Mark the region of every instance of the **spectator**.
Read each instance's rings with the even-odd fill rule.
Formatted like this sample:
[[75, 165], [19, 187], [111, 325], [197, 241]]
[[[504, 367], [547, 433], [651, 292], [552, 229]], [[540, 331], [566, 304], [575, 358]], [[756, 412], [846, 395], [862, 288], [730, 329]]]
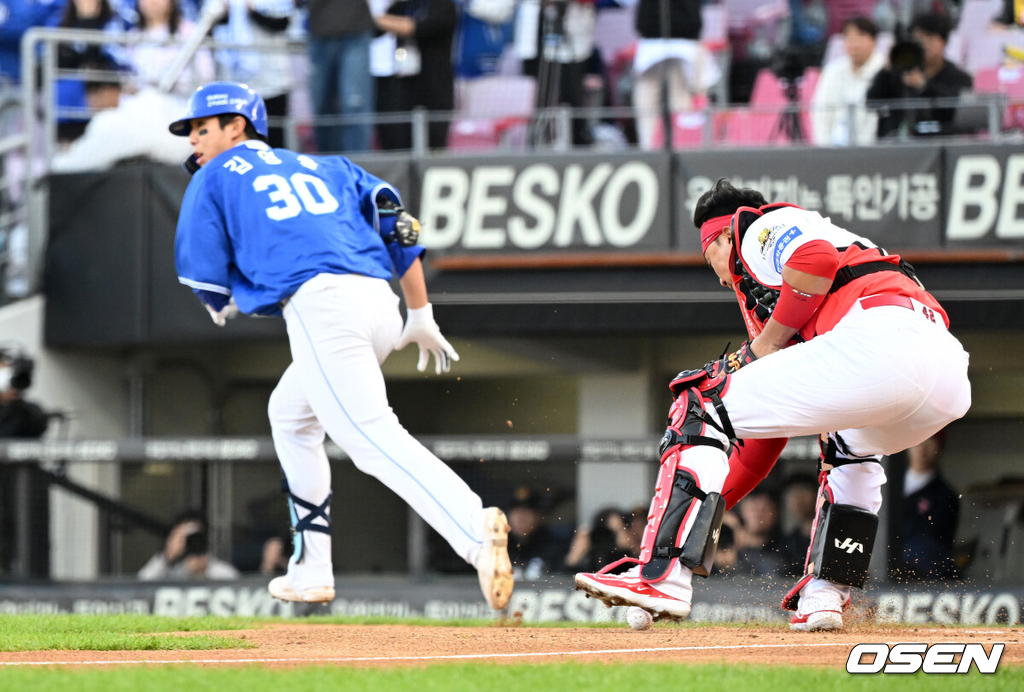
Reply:
[[780, 573], [783, 567], [783, 560], [775, 550], [778, 532], [778, 508], [774, 499], [768, 492], [755, 490], [742, 499], [737, 506], [742, 528], [737, 531], [736, 540], [737, 551], [736, 568], [737, 573], [753, 576], [768, 576]]
[[654, 148], [654, 135], [661, 117], [662, 91], [664, 85], [668, 88], [667, 106], [673, 113], [692, 109], [694, 96], [703, 92], [720, 78], [718, 67], [700, 44], [702, 21], [699, 0], [678, 0], [668, 3], [668, 24], [662, 27], [661, 16], [662, 4], [660, 0], [626, 0], [620, 4], [628, 5], [636, 2], [635, 27], [640, 37], [634, 61], [633, 71], [636, 77], [632, 100], [636, 115], [637, 136], [640, 147], [648, 150]]
[[[175, 164], [187, 157], [191, 148], [186, 141], [169, 133], [161, 123], [171, 120], [182, 112], [184, 106], [179, 97], [163, 93], [152, 87], [146, 87], [134, 94], [124, 94], [119, 80], [93, 81], [86, 84], [86, 104], [95, 114], [87, 126], [83, 135], [64, 151], [55, 154], [51, 166], [52, 172], [65, 173], [107, 169], [124, 160], [140, 158]], [[90, 69], [111, 69], [109, 62], [83, 65]]]
[[783, 500], [787, 518], [792, 524], [792, 528], [782, 539], [779, 545], [779, 553], [783, 561], [783, 573], [787, 576], [802, 576], [810, 541], [810, 537], [816, 511], [816, 503], [818, 491], [817, 479], [811, 474], [797, 474], [787, 480]]
[[639, 505], [632, 509], [630, 513], [625, 517], [627, 525], [628, 540], [629, 544], [628, 553], [631, 556], [639, 556], [641, 550], [643, 538], [647, 522], [648, 507]]
[[536, 579], [561, 567], [564, 552], [562, 546], [544, 523], [538, 498], [528, 487], [523, 486], [516, 490], [506, 509], [511, 531], [508, 538], [509, 555], [513, 565], [515, 578]]
[[788, 0], [789, 10], [789, 36], [788, 49], [792, 52], [800, 55], [802, 66], [820, 65], [827, 45], [829, 13], [823, 0]]
[[[418, 107], [431, 111], [444, 111], [446, 115], [454, 109], [454, 71], [452, 61], [452, 48], [457, 18], [457, 9], [453, 0], [399, 0], [390, 6], [386, 13], [376, 18], [377, 28], [395, 37], [394, 75], [378, 79], [377, 107], [380, 112], [391, 113], [409, 112]], [[413, 146], [411, 126], [404, 124], [382, 124], [377, 127], [379, 142], [382, 149], [409, 149]], [[445, 148], [450, 121], [445, 118], [429, 122], [428, 146], [433, 149]]]
[[877, 27], [872, 20], [865, 17], [856, 17], [845, 22], [842, 29], [845, 54], [824, 65], [812, 99], [811, 123], [814, 144], [821, 146], [869, 145], [875, 141], [877, 129], [877, 115], [865, 108], [866, 94], [875, 76], [884, 65], [885, 59], [876, 49]]
[[621, 512], [614, 508], [606, 508], [596, 513], [589, 526], [583, 525], [578, 528], [565, 559], [565, 571], [573, 572], [588, 571], [596, 571], [622, 558], [630, 555], [630, 537], [625, 519]]
[[[132, 23], [114, 9], [108, 0], [69, 0], [66, 5], [59, 26], [63, 28], [97, 30], [117, 34], [125, 32]], [[71, 141], [82, 135], [89, 120], [85, 91], [85, 83], [78, 79], [59, 79], [57, 83], [57, 103], [60, 110], [78, 109], [82, 114], [66, 114], [58, 118], [58, 140]], [[128, 62], [123, 47], [116, 44], [104, 46], [79, 42], [59, 43], [58, 50], [58, 67], [62, 69], [81, 69], [86, 63], [119, 62]]]
[[[185, 42], [196, 28], [194, 23], [183, 17], [178, 0], [138, 0], [139, 24], [131, 32], [138, 34], [144, 42], [132, 49], [130, 53], [130, 62], [140, 87], [158, 85], [180, 51], [180, 43]], [[198, 84], [213, 80], [215, 72], [213, 58], [206, 49], [200, 49], [175, 82], [174, 92], [188, 97]], [[171, 38], [175, 39], [176, 44], [159, 44]]]
[[249, 51], [220, 49], [216, 56], [220, 78], [247, 84], [264, 98], [270, 122], [267, 141], [273, 148], [285, 147], [284, 130], [279, 121], [288, 115], [288, 93], [292, 86], [291, 71], [286, 35], [294, 8], [294, 0], [229, 0], [227, 13], [222, 23], [214, 29], [213, 36], [219, 41], [240, 44], [273, 44], [282, 50]]
[[[349, 116], [371, 115], [375, 102], [375, 85], [370, 70], [370, 46], [375, 25], [366, 0], [309, 0], [309, 55], [310, 65], [309, 88], [314, 114], [318, 116], [344, 115]], [[321, 153], [355, 152], [370, 150], [372, 123], [367, 121], [343, 126], [320, 125], [315, 130], [317, 146]]]
[[281, 575], [286, 573], [290, 556], [287, 549], [290, 542], [281, 537], [271, 537], [264, 543], [261, 560], [259, 568], [259, 572], [264, 575]]
[[[910, 28], [912, 42], [896, 42], [890, 54], [889, 65], [877, 73], [867, 93], [867, 101], [923, 98], [951, 98], [971, 89], [973, 82], [972, 77], [945, 58], [945, 49], [951, 29], [951, 22], [947, 16], [932, 13], [916, 16]], [[903, 109], [880, 110], [878, 124], [878, 136], [896, 135], [904, 128], [908, 133], [919, 136], [950, 133], [955, 114], [955, 108], [938, 108], [926, 107], [916, 111]]]
[[24, 392], [31, 386], [34, 367], [34, 361], [22, 352], [11, 349], [0, 349], [0, 438], [38, 438], [43, 436], [48, 426], [48, 417], [38, 405], [24, 398]]
[[498, 67], [499, 61], [506, 47], [512, 41], [516, 4], [515, 0], [457, 0], [461, 9], [456, 31], [454, 57], [454, 73], [460, 78], [471, 79], [494, 73]]
[[51, 26], [58, 23], [63, 9], [62, 0], [4, 0], [0, 5], [0, 92], [11, 85], [15, 85], [21, 82], [21, 68], [20, 51], [21, 39], [28, 29], [38, 26]]
[[197, 512], [188, 511], [176, 518], [165, 542], [163, 550], [154, 554], [138, 573], [138, 578], [143, 581], [208, 579], [213, 580], [231, 580], [239, 577], [239, 572], [231, 564], [210, 555], [207, 528], [203, 516]]
[[[0, 438], [35, 439], [43, 436], [48, 426], [48, 417], [38, 405], [24, 398], [24, 392], [31, 386], [34, 361], [18, 349], [0, 348]], [[16, 508], [20, 501], [27, 501], [36, 511], [48, 512], [48, 484], [36, 473], [26, 473], [27, 486], [15, 482], [19, 472], [15, 465], [0, 463], [0, 575], [11, 568], [12, 557], [15, 553], [17, 512]], [[35, 563], [31, 557], [22, 555], [20, 559]]]
[[955, 578], [956, 568], [952, 553], [953, 543], [959, 516], [959, 496], [939, 474], [939, 463], [944, 447], [944, 437], [941, 432], [922, 443], [907, 450], [908, 467], [904, 476], [902, 514], [899, 525], [901, 549], [897, 561], [897, 576], [900, 580], [913, 581]]
[[729, 511], [724, 515], [711, 574], [716, 574], [731, 571], [736, 565], [738, 554], [737, 536], [742, 530], [741, 522], [735, 512]]

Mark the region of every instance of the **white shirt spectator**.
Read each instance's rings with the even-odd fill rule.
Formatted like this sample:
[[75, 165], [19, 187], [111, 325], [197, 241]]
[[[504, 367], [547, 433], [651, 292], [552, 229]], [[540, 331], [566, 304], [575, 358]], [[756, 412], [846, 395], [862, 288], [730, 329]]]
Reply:
[[185, 111], [185, 102], [178, 97], [162, 93], [153, 88], [146, 88], [136, 94], [121, 94], [117, 107], [100, 111], [94, 115], [82, 136], [65, 151], [55, 154], [51, 168], [53, 172], [64, 173], [105, 170], [122, 160], [138, 157], [145, 157], [155, 161], [174, 164], [182, 164], [192, 151], [187, 138], [171, 135], [165, 124], [177, 118]]
[[143, 581], [155, 581], [164, 580], [173, 581], [202, 579], [228, 581], [240, 578], [240, 572], [231, 564], [210, 555], [200, 556], [205, 563], [205, 571], [201, 574], [197, 574], [189, 570], [186, 558], [174, 564], [170, 564], [162, 553], [156, 553], [151, 558], [138, 572], [138, 578]]
[[[158, 85], [180, 51], [181, 46], [195, 29], [195, 24], [183, 18], [177, 32], [174, 36], [175, 43], [167, 45], [158, 45], [171, 37], [167, 26], [155, 26], [139, 32], [146, 42], [135, 47], [131, 52], [131, 67], [137, 77], [140, 87]], [[215, 80], [215, 67], [213, 59], [208, 50], [200, 49], [182, 72], [175, 84], [174, 91], [187, 97], [199, 86]]]
[[265, 99], [279, 96], [291, 90], [294, 81], [291, 71], [291, 59], [285, 48], [287, 44], [287, 35], [285, 29], [274, 33], [259, 25], [250, 15], [250, 8], [266, 17], [276, 19], [288, 19], [294, 10], [294, 2], [290, 0], [228, 0], [229, 13], [227, 22], [214, 28], [213, 35], [219, 41], [241, 44], [277, 44], [283, 50], [251, 51], [225, 49], [218, 51], [216, 56], [221, 78], [246, 83]]
[[[866, 93], [875, 75], [885, 64], [885, 57], [876, 50], [859, 69], [855, 69], [850, 56], [844, 55], [824, 65], [812, 101], [811, 119], [814, 144], [820, 146], [870, 145], [875, 141], [877, 129], [877, 118], [874, 112], [868, 111], [865, 106]], [[850, 129], [850, 118], [851, 106], [855, 117], [855, 141], [851, 142]]]

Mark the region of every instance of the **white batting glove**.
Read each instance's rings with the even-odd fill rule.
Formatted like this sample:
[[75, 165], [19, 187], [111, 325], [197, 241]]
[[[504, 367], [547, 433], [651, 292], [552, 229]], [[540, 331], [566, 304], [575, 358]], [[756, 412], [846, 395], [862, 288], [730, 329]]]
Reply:
[[213, 309], [210, 305], [206, 304], [205, 305], [215, 325], [219, 327], [224, 327], [227, 319], [233, 318], [238, 314], [239, 310], [233, 299], [219, 311]]
[[432, 313], [432, 305], [428, 304], [421, 308], [408, 310], [407, 319], [396, 350], [400, 350], [410, 343], [415, 342], [419, 348], [419, 358], [416, 369], [420, 372], [424, 372], [428, 364], [430, 355], [433, 354], [435, 361], [435, 374], [448, 373], [452, 361], [459, 361], [459, 356], [452, 346], [442, 335]]

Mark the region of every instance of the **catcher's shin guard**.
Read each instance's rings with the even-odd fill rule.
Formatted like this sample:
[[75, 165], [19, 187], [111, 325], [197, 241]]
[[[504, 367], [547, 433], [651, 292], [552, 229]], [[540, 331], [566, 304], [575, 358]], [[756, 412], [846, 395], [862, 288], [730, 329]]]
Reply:
[[[730, 444], [724, 429], [730, 430], [723, 408], [718, 410], [723, 423], [717, 422], [704, 408], [704, 394], [694, 387], [681, 392], [670, 410], [669, 424], [661, 444], [661, 466], [643, 538], [640, 559], [642, 566], [640, 576], [646, 582], [655, 583], [666, 578], [677, 559], [701, 577], [710, 573], [726, 503], [718, 492], [704, 492], [696, 471], [682, 464], [682, 454], [687, 447], [704, 446], [716, 448], [725, 456]], [[719, 435], [709, 434], [709, 426], [717, 431]]]
[[[297, 563], [302, 560], [305, 548], [304, 533], [310, 531], [331, 535], [330, 506], [333, 493], [329, 493], [324, 502], [320, 505], [313, 504], [291, 493], [286, 480], [282, 479], [282, 491], [288, 495], [289, 511], [294, 547], [293, 562]], [[308, 511], [300, 520], [298, 515], [297, 507]], [[323, 523], [314, 523], [318, 518], [322, 519]]]
[[820, 473], [820, 485], [815, 518], [811, 534], [811, 541], [805, 564], [805, 574], [798, 583], [784, 598], [782, 608], [789, 610], [797, 610], [801, 590], [813, 577], [841, 585], [861, 587], [866, 581], [879, 521], [878, 515], [848, 504], [835, 503], [831, 490], [828, 486], [828, 471]]

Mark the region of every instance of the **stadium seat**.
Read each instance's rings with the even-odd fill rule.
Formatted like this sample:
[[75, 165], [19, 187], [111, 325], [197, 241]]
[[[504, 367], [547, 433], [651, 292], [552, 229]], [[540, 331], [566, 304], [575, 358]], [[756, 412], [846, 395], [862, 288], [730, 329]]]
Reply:
[[805, 71], [798, 85], [799, 101], [801, 109], [801, 123], [802, 133], [805, 141], [811, 141], [812, 128], [810, 115], [814, 93], [821, 73], [821, 69], [817, 67], [808, 67]]
[[[722, 131], [723, 143], [731, 145], [771, 145], [788, 142], [788, 138], [785, 133], [782, 118], [789, 101], [783, 84], [776, 75], [765, 68], [759, 72], [753, 89], [749, 108], [739, 108], [722, 115], [723, 120], [722, 127], [716, 126], [715, 131]], [[797, 104], [801, 110], [800, 119], [801, 134], [808, 140], [811, 130], [809, 108], [820, 74], [820, 68], [813, 67], [805, 70], [797, 85]]]
[[[708, 101], [706, 97], [699, 95], [693, 99], [693, 110], [672, 114], [672, 149], [695, 148], [705, 146], [705, 132], [708, 115], [706, 109]], [[653, 149], [661, 149], [664, 144], [663, 123], [659, 120], [655, 123], [652, 138]], [[716, 129], [713, 125], [709, 144], [715, 140]], [[713, 123], [720, 122], [720, 118], [714, 117]]]
[[1024, 129], [1024, 66], [1019, 66], [1011, 67], [990, 67], [979, 70], [974, 77], [974, 91], [983, 94], [1004, 94], [1008, 97], [1003, 119], [1003, 128]]
[[637, 41], [639, 37], [635, 29], [634, 17], [635, 7], [604, 9], [597, 12], [594, 29], [594, 45], [600, 52], [602, 60], [605, 65], [610, 65], [621, 51]]
[[467, 81], [461, 90], [462, 101], [449, 130], [448, 147], [452, 150], [476, 150], [497, 148], [508, 133], [514, 129], [526, 126], [534, 110], [536, 83], [532, 77], [520, 76], [488, 76]]
[[1003, 62], [1003, 47], [1006, 32], [992, 33], [989, 28], [990, 21], [1002, 11], [1002, 0], [965, 0], [958, 25], [956, 29], [961, 45], [961, 56], [951, 55], [947, 52], [947, 57], [959, 63], [962, 68], [972, 74], [983, 68], [997, 66]]
[[843, 22], [856, 17], [872, 17], [879, 0], [826, 0], [825, 4], [828, 11], [828, 27], [827, 32], [830, 36], [841, 33]]

